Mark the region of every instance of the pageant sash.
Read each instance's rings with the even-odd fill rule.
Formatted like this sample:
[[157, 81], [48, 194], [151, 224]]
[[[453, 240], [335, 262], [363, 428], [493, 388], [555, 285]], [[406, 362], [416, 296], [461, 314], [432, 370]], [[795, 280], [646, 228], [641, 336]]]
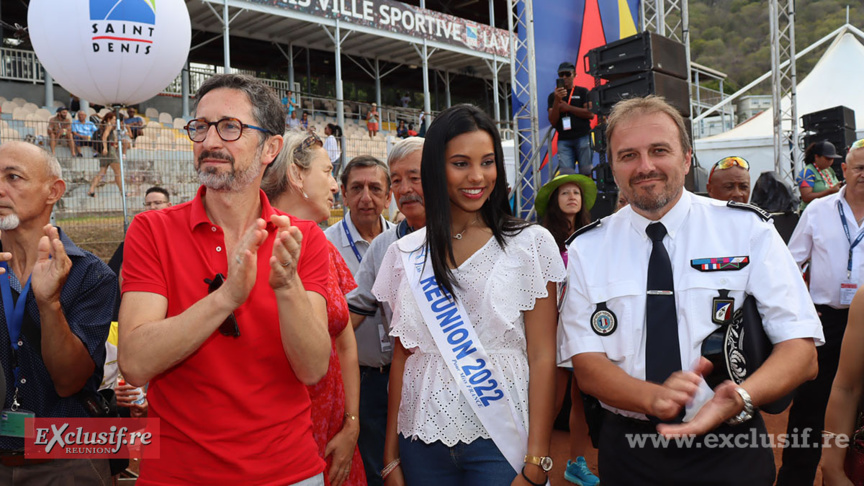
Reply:
[[500, 372], [493, 367], [461, 302], [454, 301], [446, 290], [438, 285], [431, 264], [427, 264], [427, 245], [423, 244], [420, 248], [410, 252], [402, 252], [403, 263], [416, 301], [429, 330], [453, 377], [462, 393], [498, 448], [518, 474], [523, 466], [528, 437], [508, 392], [504, 388], [506, 382]]

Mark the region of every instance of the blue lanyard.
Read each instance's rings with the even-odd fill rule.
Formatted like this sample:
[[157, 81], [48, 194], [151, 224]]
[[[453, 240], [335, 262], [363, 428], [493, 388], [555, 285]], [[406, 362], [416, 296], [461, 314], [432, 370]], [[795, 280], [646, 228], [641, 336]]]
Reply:
[[853, 258], [853, 250], [864, 238], [864, 231], [860, 231], [855, 240], [852, 240], [845, 213], [842, 207], [842, 201], [838, 200], [837, 205], [841, 220], [847, 240], [850, 244], [847, 263], [847, 278], [851, 278], [851, 274]]
[[[25, 312], [27, 296], [31, 286], [31, 280], [29, 277], [16, 303], [13, 299], [9, 278], [9, 270], [7, 262], [0, 262], [0, 264], [6, 271], [5, 275], [0, 276], [0, 292], [2, 295], [3, 305], [9, 337], [13, 349], [16, 353], [19, 348], [19, 340]], [[17, 387], [20, 371], [17, 363], [14, 372]]]
[[354, 240], [350, 232], [346, 221], [347, 215], [345, 219], [344, 217], [342, 221], [342, 226], [349, 243], [354, 253], [358, 263], [362, 262], [362, 257], [357, 248]]

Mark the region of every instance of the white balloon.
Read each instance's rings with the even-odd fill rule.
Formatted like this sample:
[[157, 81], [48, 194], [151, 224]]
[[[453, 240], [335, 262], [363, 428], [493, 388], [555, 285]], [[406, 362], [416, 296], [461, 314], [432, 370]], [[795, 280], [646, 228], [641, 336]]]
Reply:
[[191, 39], [191, 26], [188, 10], [183, 0], [31, 0], [27, 11], [30, 36], [36, 55], [52, 77], [71, 93], [92, 103], [105, 105], [120, 104], [131, 105], [147, 100], [158, 94], [177, 77], [188, 57]]

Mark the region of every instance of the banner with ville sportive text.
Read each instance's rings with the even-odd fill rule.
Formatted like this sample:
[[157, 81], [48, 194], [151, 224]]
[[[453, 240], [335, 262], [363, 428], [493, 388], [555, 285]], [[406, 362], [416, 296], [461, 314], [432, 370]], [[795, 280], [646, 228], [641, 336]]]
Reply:
[[509, 56], [510, 43], [508, 31], [446, 14], [391, 0], [246, 0], [247, 2], [275, 7], [329, 19], [337, 19], [347, 23], [439, 42], [499, 56]]

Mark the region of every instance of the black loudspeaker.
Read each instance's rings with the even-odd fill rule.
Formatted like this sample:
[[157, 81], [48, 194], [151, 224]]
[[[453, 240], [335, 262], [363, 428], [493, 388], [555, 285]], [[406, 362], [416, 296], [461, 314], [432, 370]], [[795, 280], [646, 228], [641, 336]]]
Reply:
[[594, 127], [591, 131], [591, 147], [593, 151], [600, 153], [605, 153], [607, 149], [606, 136], [605, 138], [606, 125], [605, 123], [601, 123]]
[[646, 96], [652, 94], [662, 96], [685, 117], [690, 117], [688, 84], [686, 80], [655, 72], [646, 72], [613, 81], [595, 88], [589, 92], [589, 99], [591, 103], [591, 110], [595, 113], [602, 115], [608, 115], [614, 104], [623, 99]]
[[660, 72], [678, 78], [684, 79], [688, 78], [685, 48], [683, 44], [655, 33], [646, 31], [593, 49], [587, 53], [583, 59], [586, 72], [594, 77], [609, 80], [614, 80], [640, 72], [651, 71]]
[[838, 128], [849, 128], [854, 131], [856, 128], [854, 110], [844, 106], [837, 106], [829, 109], [803, 115], [801, 118], [803, 128], [807, 131], [812, 131], [817, 132], [829, 130], [834, 132]]
[[618, 194], [617, 187], [613, 186], [609, 191], [598, 192], [595, 203], [590, 212], [592, 222], [614, 213], [617, 206]]
[[842, 128], [836, 127], [832, 130], [827, 130], [815, 132], [811, 132], [804, 137], [804, 149], [813, 143], [826, 140], [832, 143], [836, 149], [839, 155], [845, 156], [851, 146], [856, 140], [856, 131], [851, 128]]

